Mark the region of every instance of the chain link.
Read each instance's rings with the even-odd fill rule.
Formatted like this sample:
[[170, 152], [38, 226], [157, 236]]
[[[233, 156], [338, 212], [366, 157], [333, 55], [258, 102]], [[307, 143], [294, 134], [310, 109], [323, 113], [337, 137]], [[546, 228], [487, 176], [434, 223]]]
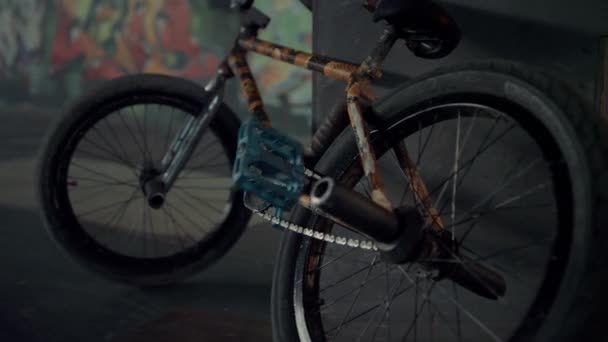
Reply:
[[[246, 205], [251, 211], [259, 216], [263, 219], [290, 231], [310, 237], [319, 240], [334, 244], [367, 250], [372, 250], [377, 251], [378, 249], [377, 245], [371, 240], [362, 240], [335, 235], [314, 230], [310, 228], [306, 228], [278, 217], [267, 212], [267, 211], [275, 209], [272, 207], [266, 207], [263, 211]], [[307, 177], [317, 180], [321, 178], [321, 176], [306, 168], [305, 173]]]
[[366, 250], [378, 250], [377, 244], [370, 240], [362, 240], [344, 237], [326, 233], [303, 227], [280, 218], [276, 216], [253, 209], [250, 210], [262, 218], [276, 225], [294, 232], [319, 240], [344, 246], [355, 248], [360, 248]]

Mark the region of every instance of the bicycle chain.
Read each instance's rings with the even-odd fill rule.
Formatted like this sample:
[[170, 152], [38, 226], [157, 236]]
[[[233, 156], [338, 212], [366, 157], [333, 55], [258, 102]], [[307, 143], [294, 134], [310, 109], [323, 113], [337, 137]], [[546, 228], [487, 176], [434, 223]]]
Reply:
[[[334, 244], [367, 250], [372, 250], [377, 251], [378, 249], [377, 245], [372, 240], [361, 240], [325, 233], [309, 228], [305, 228], [296, 224], [283, 219], [282, 218], [271, 214], [266, 211], [273, 209], [273, 207], [266, 207], [263, 211], [247, 206], [251, 211], [261, 217], [261, 218], [290, 231], [310, 237], [319, 240]], [[310, 178], [319, 179], [322, 178], [309, 169], [305, 169], [305, 175]]]

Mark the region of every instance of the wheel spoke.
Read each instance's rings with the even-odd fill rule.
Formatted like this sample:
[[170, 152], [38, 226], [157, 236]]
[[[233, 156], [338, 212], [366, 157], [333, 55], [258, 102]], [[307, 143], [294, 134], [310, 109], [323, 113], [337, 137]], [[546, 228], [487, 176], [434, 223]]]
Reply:
[[109, 155], [111, 159], [106, 158], [95, 153], [79, 148], [77, 153], [81, 153], [101, 160], [111, 161], [118, 164], [124, 164], [129, 165], [129, 161], [120, 156], [114, 154], [114, 152], [110, 151], [97, 143], [90, 140], [86, 136], [82, 138], [81, 142], [85, 142], [93, 146], [97, 149]]
[[176, 212], [183, 218], [187, 221], [201, 233], [201, 229], [203, 229], [202, 233], [204, 235], [208, 234], [208, 230], [204, 230], [200, 225], [190, 219], [191, 218], [178, 208], [172, 205], [167, 201], [166, 200], [165, 204]]
[[[424, 298], [420, 305], [420, 309], [415, 312], [414, 319], [410, 324], [403, 337], [402, 342], [408, 341], [406, 340], [414, 330], [416, 331], [415, 340], [417, 340], [417, 328], [418, 320], [423, 313], [425, 307], [429, 301], [432, 292], [436, 284], [437, 283], [433, 281], [426, 291], [420, 297]], [[408, 275], [407, 277], [414, 285], [417, 289], [417, 283], [412, 280]]]
[[172, 208], [171, 206], [167, 205], [167, 207], [163, 206], [162, 209], [169, 217], [176, 228], [180, 228], [176, 231], [182, 232], [184, 236], [189, 237], [191, 241], [196, 242], [199, 240], [197, 239], [191, 235], [187, 231], [178, 221], [175, 216], [171, 213], [170, 209]]
[[[341, 321], [341, 322], [337, 328], [337, 330], [333, 337], [333, 339], [337, 339], [338, 336], [341, 330], [344, 325], [344, 323], [348, 318], [359, 298], [361, 291], [366, 284], [373, 269], [373, 267], [371, 267], [368, 271], [365, 278], [364, 279], [360, 284], [354, 297], [346, 313]], [[371, 265], [375, 264], [375, 263], [377, 256], [373, 257]]]
[[[473, 205], [471, 209], [468, 210], [468, 213], [474, 212], [482, 207], [490, 204], [498, 193], [505, 189], [509, 185], [517, 180], [526, 174], [536, 166], [540, 163], [540, 159], [536, 159], [522, 169], [508, 180], [503, 183], [500, 187], [496, 189], [485, 197], [480, 201]], [[465, 234], [467, 237], [472, 229], [472, 228], [470, 228]], [[535, 187], [536, 191], [545, 187]], [[484, 214], [492, 211], [491, 208], [490, 210], [486, 210]], [[461, 239], [459, 243], [461, 243], [465, 240]], [[478, 212], [476, 216], [480, 216]], [[507, 202], [511, 203], [512, 201]]]
[[[86, 202], [92, 200], [97, 200], [99, 196], [113, 189], [105, 186], [102, 189], [97, 191], [90, 194], [87, 194], [85, 198], [76, 198], [76, 196], [70, 198], [73, 198], [73, 203], [81, 203]], [[137, 190], [138, 189], [134, 190], [137, 191]]]
[[321, 289], [319, 289], [320, 294], [321, 293], [345, 281], [367, 270], [375, 265], [375, 262], [374, 264], [363, 267], [354, 272], [351, 273], [333, 282], [325, 287]]
[[[455, 312], [457, 329], [456, 334], [458, 338], [458, 342], [463, 342], [463, 341], [460, 312], [456, 306], [455, 308]], [[459, 300], [458, 295], [458, 290], [455, 282], [453, 280], [452, 283], [452, 290], [454, 298], [458, 301]]]
[[108, 179], [117, 183], [121, 183], [122, 181], [118, 179], [108, 175], [92, 169], [81, 165], [74, 162], [72, 162], [72, 165], [89, 172], [95, 175], [100, 176], [106, 179]]
[[[454, 328], [450, 322], [450, 321], [443, 313], [437, 305], [432, 302], [434, 301], [429, 300], [428, 303], [429, 307], [434, 310], [432, 311], [436, 313], [437, 313], [437, 317], [443, 322], [444, 326], [446, 326], [451, 333], [461, 341], [462, 340], [457, 329]], [[433, 332], [432, 328], [430, 332]], [[433, 322], [433, 320], [430, 321]]]
[[389, 287], [389, 275], [388, 270], [389, 270], [387, 261], [385, 263], [385, 307], [381, 315], [381, 319], [376, 326], [372, 335], [372, 342], [375, 341], [377, 334], [382, 323], [386, 320], [388, 321], [388, 336], [387, 340], [391, 342], [390, 319], [390, 309], [392, 301], [390, 299], [392, 296], [392, 292]]
[[128, 154], [121, 141], [119, 137], [116, 133], [115, 131], [110, 125], [106, 117], [102, 121], [105, 123], [107, 128], [109, 128], [109, 129], [112, 134], [114, 140], [117, 143], [124, 160], [128, 162], [127, 164], [131, 167], [136, 178], [137, 177], [138, 177], [137, 173], [137, 169], [136, 165], [131, 162]]
[[[512, 124], [500, 134], [489, 142], [486, 146], [484, 141], [478, 149], [473, 157], [469, 158], [466, 162], [462, 163], [456, 172], [459, 173], [466, 169], [466, 170], [460, 177], [460, 182], [462, 182], [468, 173], [472, 168], [472, 166], [479, 156], [480, 156], [484, 153], [501, 139], [509, 133], [514, 128], [518, 126], [516, 124]], [[453, 171], [448, 176], [443, 179], [438, 185], [429, 192], [429, 196], [431, 196], [438, 190], [447, 182], [449, 182], [453, 177]], [[494, 128], [492, 128], [486, 137], [489, 137]]]
[[[383, 303], [378, 303], [352, 316], [347, 320], [345, 321], [343, 325], [345, 325], [350, 323], [360, 318], [381, 307], [382, 307]], [[413, 286], [409, 286], [395, 293], [395, 294], [392, 298], [393, 301], [413, 288]], [[336, 326], [328, 330], [324, 333], [328, 334], [331, 333], [336, 330], [339, 326]], [[314, 338], [318, 337], [320, 336], [314, 336], [316, 337]]]
[[469, 263], [478, 263], [490, 269], [494, 269], [502, 274], [507, 276], [521, 283], [524, 283], [524, 281], [519, 274], [516, 274], [493, 262], [488, 260], [482, 260], [480, 255], [469, 248], [463, 245], [459, 246], [462, 251], [466, 251], [472, 255], [472, 259]]
[[[175, 188], [181, 191], [187, 196], [193, 199], [194, 200], [198, 201], [208, 208], [220, 215], [223, 215], [222, 209], [219, 209], [207, 203], [208, 199], [205, 199], [200, 197], [196, 195], [194, 195], [184, 188], [180, 186], [175, 186]], [[174, 193], [178, 194], [178, 191]], [[216, 201], [211, 201], [214, 202], [218, 202]]]
[[[211, 168], [217, 166], [224, 166], [228, 164], [225, 162], [218, 164], [208, 164], [209, 162], [214, 160], [219, 157], [223, 154], [225, 153], [223, 149], [220, 148], [219, 150], [212, 155], [204, 160], [199, 164], [195, 166], [189, 167], [188, 170], [191, 171], [200, 170], [204, 168]], [[198, 153], [202, 155], [202, 152]]]
[[141, 210], [142, 216], [141, 214], [142, 221], [141, 219], [142, 224], [143, 238], [141, 239], [143, 247], [143, 256], [146, 257], [147, 248], [147, 226], [146, 217], [147, 219], [146, 213], [146, 209], [147, 205], [146, 201], [144, 197], [142, 197], [142, 212]]
[[[173, 192], [174, 195], [182, 201], [194, 212], [198, 213], [203, 218], [213, 225], [217, 224], [206, 215], [204, 215], [200, 209], [193, 205], [189, 202], [178, 192]], [[208, 233], [207, 229], [204, 233]]]
[[[151, 155], [148, 149], [146, 136], [139, 122], [137, 112], [136, 114], [132, 105], [131, 107], [130, 107], [133, 120], [135, 123], [136, 128], [139, 132], [141, 135], [143, 139], [143, 157], [144, 155], [143, 166], [147, 168], [147, 162], [151, 160]], [[145, 113], [144, 116], [145, 118]]]
[[548, 187], [551, 183], [552, 182], [544, 182], [546, 183], [539, 184], [520, 194], [511, 197], [505, 200], [504, 200], [492, 208], [492, 210], [499, 209], [515, 201], [521, 200], [521, 199], [529, 196], [535, 193], [540, 190], [542, 190]]
[[456, 187], [458, 180], [458, 164], [460, 157], [460, 127], [461, 119], [459, 111], [457, 122], [457, 130], [455, 148], [454, 155], [453, 172], [452, 187], [451, 210], [451, 217], [452, 225], [451, 229], [452, 235], [452, 241], [455, 242], [456, 236], [455, 220], [456, 210]]
[[351, 248], [352, 249], [348, 249], [348, 251], [333, 259], [325, 263], [317, 268], [313, 270], [308, 270], [307, 273], [309, 274], [317, 272], [322, 269], [330, 265], [339, 260], [340, 260], [349, 255], [355, 251], [355, 249]]
[[527, 249], [541, 245], [549, 245], [550, 240], [546, 239], [548, 240], [543, 240], [532, 242], [528, 244], [521, 246], [513, 247], [501, 250], [491, 254], [480, 256], [472, 261], [476, 262], [485, 261], [499, 257], [523, 251]]
[[[137, 194], [137, 190], [134, 190], [131, 195], [120, 209], [116, 211], [116, 213], [112, 215], [108, 221], [101, 225], [101, 227], [110, 227], [111, 223], [112, 224], [115, 220], [118, 225], [121, 221], [130, 204], [135, 198]], [[107, 248], [111, 249], [111, 247], [106, 244], [104, 244], [100, 241], [98, 241], [99, 243], [103, 245]]]
[[[351, 289], [342, 292], [342, 294], [338, 297], [329, 301], [321, 306], [318, 310], [326, 310], [331, 307], [339, 303], [350, 296], [352, 294], [358, 291], [360, 287], [358, 283], [356, 286]], [[385, 276], [384, 273], [375, 275], [374, 277], [369, 277], [366, 282], [369, 284]], [[370, 268], [377, 264], [375, 263], [371, 265], [366, 269], [369, 272], [371, 272]]]
[[[187, 246], [183, 239], [182, 238], [183, 233], [181, 234], [180, 230], [176, 227], [174, 222], [170, 221], [173, 225], [175, 233], [175, 238], [180, 244], [184, 250]], [[170, 231], [169, 226], [167, 222], [167, 217], [169, 217], [169, 214], [167, 213], [165, 208], [162, 208], [163, 212], [167, 215], [163, 215], [163, 221], [164, 227], [166, 232]]]
[[[415, 294], [415, 304], [413, 308], [414, 317], [418, 316], [417, 315], [418, 310], [419, 290], [419, 280], [418, 276], [415, 280], [415, 284], [414, 284], [416, 289]], [[417, 335], [418, 337], [417, 328], [417, 322], [415, 319], [414, 321], [413, 329], [414, 333], [414, 341], [417, 341]], [[407, 333], [406, 336], [407, 338]]]
[[141, 155], [144, 156], [144, 160], [142, 160], [142, 166], [146, 167], [145, 166], [145, 151], [142, 146], [141, 146], [139, 141], [135, 136], [129, 124], [126, 123], [123, 117], [122, 110], [122, 109], [118, 111], [118, 116], [121, 121], [129, 133], [139, 150]]
[[[387, 294], [385, 298], [385, 310], [381, 313], [381, 317], [387, 317], [384, 315], [388, 314], [387, 308], [390, 311], [390, 304], [393, 298], [405, 280], [402, 276], [401, 278], [392, 288]], [[383, 306], [378, 306], [374, 311], [373, 315], [368, 321], [363, 331], [359, 335], [356, 341], [360, 341], [365, 335], [371, 324], [376, 317], [382, 307]], [[372, 337], [375, 338], [379, 325], [383, 322], [383, 318], [378, 324]], [[388, 340], [390, 341], [390, 332]]]
[[164, 147], [164, 151], [168, 153], [171, 146], [171, 142], [170, 138], [173, 127], [173, 123], [174, 117], [175, 108], [171, 106], [170, 119], [169, 123], [167, 126], [166, 137]]
[[88, 216], [95, 213], [102, 212], [109, 209], [113, 208], [117, 206], [125, 204], [128, 201], [122, 201], [118, 202], [115, 202], [111, 204], [105, 204], [105, 205], [88, 210], [84, 213], [77, 215], [77, 217], [83, 217]]
[[438, 287], [440, 293], [442, 294], [450, 301], [456, 306], [457, 306], [460, 311], [483, 330], [490, 337], [497, 342], [502, 342], [504, 341], [500, 338], [489, 328], [478, 318], [460, 304], [458, 301], [448, 294], [446, 290], [439, 284], [437, 284], [437, 289]]
[[[121, 185], [122, 186], [137, 187], [137, 185], [127, 182], [130, 180], [126, 180], [122, 181], [118, 180], [111, 182], [106, 182], [91, 178], [76, 176], [70, 176], [69, 179], [76, 180], [81, 180], [83, 181], [96, 183], [95, 187], [102, 186], [117, 186]], [[93, 187], [91, 186], [84, 186], [86, 187], [77, 186], [81, 189], [89, 187]]]
[[137, 194], [137, 190], [136, 190], [131, 193], [131, 194], [127, 200], [125, 201], [124, 205], [113, 214], [112, 214], [108, 220], [101, 225], [103, 227], [110, 226], [114, 220], [122, 216], [126, 210], [131, 201], [135, 198]]

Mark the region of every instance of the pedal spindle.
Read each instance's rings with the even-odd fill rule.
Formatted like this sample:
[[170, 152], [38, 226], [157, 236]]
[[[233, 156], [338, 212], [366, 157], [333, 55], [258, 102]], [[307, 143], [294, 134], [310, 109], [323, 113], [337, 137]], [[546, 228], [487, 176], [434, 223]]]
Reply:
[[303, 188], [305, 179], [305, 167], [303, 162], [301, 145], [296, 141], [274, 129], [263, 126], [259, 120], [252, 118], [240, 126], [237, 153], [233, 170], [233, 181], [243, 191], [252, 193], [277, 209], [288, 211], [297, 203]]

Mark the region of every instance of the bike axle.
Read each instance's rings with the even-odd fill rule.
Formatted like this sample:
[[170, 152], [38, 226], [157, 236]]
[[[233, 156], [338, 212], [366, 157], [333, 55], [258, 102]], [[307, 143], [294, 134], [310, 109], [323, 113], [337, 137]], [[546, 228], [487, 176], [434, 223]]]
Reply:
[[165, 198], [166, 190], [164, 183], [162, 181], [155, 179], [150, 179], [150, 180], [143, 182], [142, 190], [147, 200], [149, 206], [154, 209], [160, 209], [165, 202]]

